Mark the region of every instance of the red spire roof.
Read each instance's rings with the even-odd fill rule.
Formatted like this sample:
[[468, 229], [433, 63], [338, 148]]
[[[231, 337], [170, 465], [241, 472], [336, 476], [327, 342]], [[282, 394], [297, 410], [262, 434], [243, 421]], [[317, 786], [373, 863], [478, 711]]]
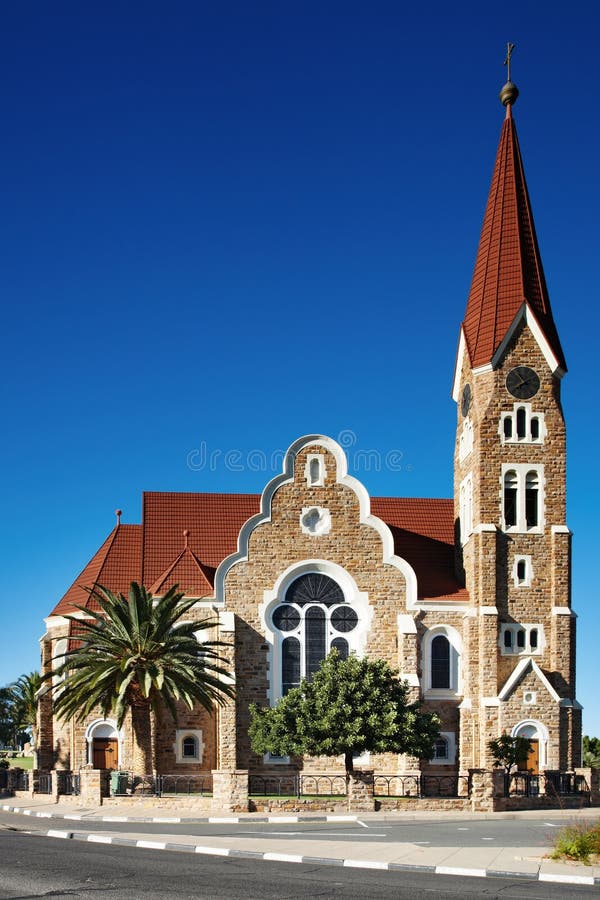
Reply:
[[535, 229], [518, 140], [510, 103], [508, 103], [497, 154], [463, 326], [470, 361], [473, 368], [490, 363], [525, 301], [533, 313], [561, 368], [566, 371], [565, 360], [552, 314]]

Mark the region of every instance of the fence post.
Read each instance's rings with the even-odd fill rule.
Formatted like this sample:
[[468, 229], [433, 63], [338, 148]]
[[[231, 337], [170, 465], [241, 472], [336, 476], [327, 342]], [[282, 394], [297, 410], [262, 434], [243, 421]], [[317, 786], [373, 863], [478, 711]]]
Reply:
[[102, 803], [102, 796], [101, 781], [102, 771], [89, 766], [90, 767], [83, 767], [80, 771], [80, 796], [83, 803], [100, 806]]
[[55, 803], [57, 804], [60, 793], [60, 774], [58, 770], [55, 769], [50, 772], [50, 795]]
[[363, 769], [361, 770], [355, 770], [348, 782], [348, 792], [347, 801], [349, 810], [360, 811], [373, 811], [375, 807], [374, 804], [374, 769]]
[[223, 769], [212, 771], [213, 779], [213, 807], [227, 812], [242, 811], [248, 811], [249, 801], [249, 771], [245, 769]]
[[480, 769], [469, 769], [471, 788], [471, 805], [472, 811], [490, 811], [494, 809], [494, 800], [497, 787], [495, 776], [496, 772]]

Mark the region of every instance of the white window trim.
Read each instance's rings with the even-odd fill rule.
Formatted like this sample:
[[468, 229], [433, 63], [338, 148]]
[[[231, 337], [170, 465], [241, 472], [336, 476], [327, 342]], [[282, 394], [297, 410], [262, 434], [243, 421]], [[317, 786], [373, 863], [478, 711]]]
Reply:
[[290, 765], [290, 756], [277, 756], [268, 752], [263, 756], [263, 763], [266, 765]]
[[[462, 641], [460, 635], [451, 625], [436, 625], [427, 629], [423, 637], [421, 650], [423, 663], [422, 673], [423, 691], [425, 698], [437, 699], [454, 698], [462, 695], [462, 676], [461, 669]], [[441, 635], [448, 639], [450, 646], [450, 688], [431, 688], [431, 645], [434, 638]]]
[[[175, 736], [175, 741], [173, 745], [173, 749], [175, 754], [175, 762], [178, 764], [193, 764], [202, 763], [204, 752], [203, 732], [199, 729], [177, 729]], [[197, 754], [193, 757], [183, 755], [183, 743], [186, 738], [193, 738], [196, 740]]]
[[[514, 585], [516, 587], [530, 587], [533, 580], [532, 558], [528, 555], [516, 555], [514, 559], [512, 572]], [[518, 576], [518, 564], [522, 562], [525, 564], [525, 578], [521, 581]]]
[[[542, 654], [546, 644], [543, 625], [536, 623], [501, 623], [500, 628], [499, 645], [502, 656], [538, 656]], [[539, 645], [535, 648], [531, 648], [530, 641], [530, 634], [533, 629], [536, 629], [538, 633], [537, 644]], [[520, 630], [525, 632], [525, 640], [523, 648], [517, 648], [517, 634]], [[512, 647], [508, 648], [504, 646], [504, 636], [507, 631], [512, 632]]]
[[[531, 403], [523, 402], [518, 402], [513, 405], [513, 410], [501, 413], [498, 431], [502, 444], [529, 444], [540, 445], [544, 443], [547, 432], [544, 417], [544, 413], [539, 413], [533, 410]], [[525, 437], [517, 437], [517, 411], [524, 408], [525, 414]], [[531, 420], [537, 417], [539, 424], [539, 436], [534, 439], [531, 435]], [[504, 423], [506, 419], [510, 419], [512, 423], [512, 432], [511, 437], [506, 437], [504, 431]]]
[[431, 765], [454, 765], [456, 761], [456, 737], [455, 732], [440, 732], [439, 738], [446, 740], [448, 751], [448, 755], [446, 759], [439, 759], [434, 756], [429, 760]]
[[[308, 487], [320, 487], [324, 486], [326, 476], [325, 455], [323, 454], [307, 454], [304, 473]], [[318, 464], [318, 478], [314, 479], [312, 476], [312, 471], [313, 467], [311, 464], [316, 461]]]
[[460, 538], [463, 545], [467, 543], [473, 531], [473, 484], [472, 473], [470, 473], [461, 481], [459, 489], [459, 508]]
[[[503, 463], [502, 467], [500, 487], [502, 519], [501, 528], [507, 533], [524, 533], [541, 534], [544, 530], [545, 489], [544, 464], [514, 463]], [[517, 480], [517, 524], [506, 528], [504, 502], [505, 477], [508, 472], [515, 472]], [[529, 472], [533, 472], [537, 475], [538, 483], [538, 526], [526, 526], [526, 477]]]
[[[65, 661], [66, 655], [68, 651], [68, 638], [64, 637], [57, 640], [54, 645], [53, 649], [52, 664], [53, 672], [57, 670]], [[53, 673], [52, 681], [52, 686], [56, 687], [65, 682], [66, 674], [58, 675]]]
[[459, 450], [458, 454], [460, 462], [463, 462], [469, 455], [472, 452], [474, 443], [474, 431], [473, 424], [470, 418], [468, 417], [464, 420], [461, 433], [459, 439]]

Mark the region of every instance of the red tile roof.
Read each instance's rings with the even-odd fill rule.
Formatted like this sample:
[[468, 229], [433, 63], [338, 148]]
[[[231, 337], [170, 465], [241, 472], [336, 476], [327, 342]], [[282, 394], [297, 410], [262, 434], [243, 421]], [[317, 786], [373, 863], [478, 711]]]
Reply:
[[561, 367], [567, 369], [552, 313], [536, 235], [516, 129], [509, 104], [506, 109], [476, 260], [463, 326], [470, 360], [473, 368], [490, 363], [525, 300], [532, 310]]
[[132, 580], [140, 581], [141, 571], [141, 553], [142, 525], [117, 525], [53, 610], [52, 615], [59, 615], [75, 612], [77, 606], [97, 609], [98, 605], [86, 589], [99, 585], [106, 587], [114, 591], [127, 593]]
[[[53, 610], [52, 615], [72, 613], [77, 605], [97, 609], [97, 604], [84, 588], [99, 584], [112, 590], [126, 594], [132, 579], [150, 586], [153, 593], [161, 593], [176, 583], [190, 596], [211, 596], [216, 568], [225, 557], [236, 551], [239, 532], [243, 524], [260, 510], [260, 496], [253, 494], [227, 494], [146, 492], [143, 499], [143, 525], [117, 525], [102, 546]], [[407, 560], [416, 571], [420, 599], [468, 601], [468, 594], [454, 576], [454, 520], [453, 501], [445, 499], [371, 498], [371, 512], [387, 523], [393, 534], [396, 554]]]

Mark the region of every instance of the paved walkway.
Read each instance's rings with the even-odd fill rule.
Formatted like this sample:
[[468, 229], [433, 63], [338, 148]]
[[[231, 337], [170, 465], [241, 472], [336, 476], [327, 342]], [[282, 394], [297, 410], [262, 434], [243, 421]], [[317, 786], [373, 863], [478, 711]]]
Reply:
[[[539, 818], [539, 811], [479, 814], [449, 812], [399, 813], [352, 815], [267, 815], [256, 813], [199, 817], [191, 809], [183, 810], [177, 815], [167, 816], [149, 800], [136, 807], [134, 815], [130, 806], [124, 816], [100, 807], [85, 809], [65, 803], [49, 804], [44, 798], [26, 799], [7, 799], [0, 801], [0, 810], [48, 820], [48, 828], [41, 832], [50, 837], [126, 845], [152, 849], [185, 851], [213, 855], [352, 867], [391, 870], [409, 869], [446, 874], [484, 876], [500, 876], [587, 885], [600, 885], [600, 865], [588, 866], [576, 863], [558, 862], [544, 858], [547, 850], [539, 847], [507, 846], [473, 847], [455, 846], [451, 847], [421, 846], [411, 843], [360, 842], [351, 838], [337, 841], [317, 842], [313, 839], [296, 838], [293, 843], [270, 835], [268, 852], [264, 850], [266, 841], [243, 834], [202, 837], [169, 833], [169, 824], [180, 823], [303, 822], [361, 822], [372, 823], [447, 820], [478, 821], [493, 819]], [[600, 819], [600, 809], [545, 811], [545, 815], [566, 824]], [[117, 834], [102, 829], [102, 822], [131, 822], [131, 830]], [[136, 832], [135, 822], [153, 822], [157, 827], [151, 836]], [[77, 822], [86, 821], [86, 831], [77, 830]], [[99, 827], [89, 831], [91, 821]], [[316, 845], [324, 855], [315, 855]]]

